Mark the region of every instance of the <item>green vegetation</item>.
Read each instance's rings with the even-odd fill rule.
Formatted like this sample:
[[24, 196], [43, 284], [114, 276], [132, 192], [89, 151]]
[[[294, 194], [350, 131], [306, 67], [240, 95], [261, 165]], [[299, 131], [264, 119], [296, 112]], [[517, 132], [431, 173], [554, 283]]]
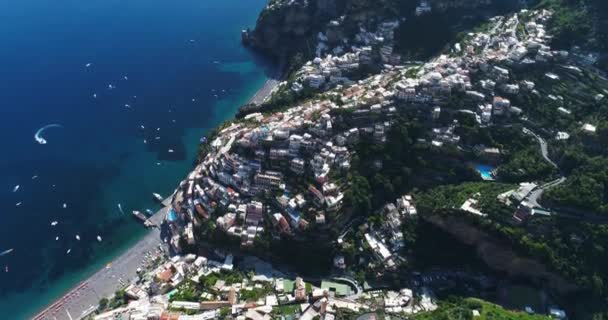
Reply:
[[[525, 256], [533, 257], [543, 263], [550, 269], [571, 279], [583, 290], [584, 294], [579, 296], [570, 304], [577, 307], [583, 301], [587, 309], [578, 312], [589, 313], [589, 308], [607, 305], [604, 301], [590, 303], [591, 297], [597, 300], [608, 293], [608, 225], [595, 223], [594, 220], [588, 221], [584, 219], [564, 217], [535, 217], [523, 225], [513, 225], [511, 218], [515, 208], [502, 205], [495, 199], [496, 195], [510, 188], [512, 186], [495, 183], [465, 183], [460, 185], [441, 186], [415, 196], [416, 201], [420, 214], [448, 214], [466, 220]], [[470, 214], [464, 214], [451, 208], [459, 206], [467, 197], [478, 192], [479, 208], [489, 216], [483, 218]], [[416, 255], [430, 250], [426, 247], [422, 250], [415, 250], [420, 241], [416, 241], [413, 249]], [[417, 237], [426, 234], [418, 229]], [[606, 312], [605, 308], [600, 308], [601, 311]]]
[[501, 212], [508, 214], [513, 212], [504, 207], [497, 199], [497, 195], [513, 189], [517, 187], [516, 185], [489, 182], [470, 182], [457, 185], [446, 185], [437, 187], [415, 195], [416, 203], [419, 209], [424, 212], [433, 212], [441, 209], [458, 208], [469, 198], [473, 198], [478, 201], [477, 208], [481, 211], [490, 215], [496, 215]]
[[299, 313], [300, 309], [300, 305], [298, 304], [294, 304], [292, 305], [283, 305], [276, 307], [273, 308], [272, 315], [276, 317], [293, 315]]
[[406, 120], [400, 117], [387, 132], [387, 143], [378, 143], [370, 137], [361, 137], [361, 141], [356, 147], [356, 155], [353, 156], [351, 169], [347, 179], [349, 186], [345, 194], [345, 206], [350, 208], [358, 215], [370, 215], [372, 210], [380, 207], [415, 187], [420, 188], [431, 187], [441, 183], [454, 183], [479, 179], [478, 174], [460, 159], [460, 153], [454, 148], [447, 147], [438, 149], [434, 149], [424, 143], [418, 143], [418, 138], [422, 137], [422, 129], [416, 120]]
[[189, 280], [185, 280], [176, 288], [176, 292], [170, 296], [170, 301], [183, 301], [196, 302], [200, 301], [200, 295], [201, 293], [197, 285], [193, 282]]
[[591, 1], [581, 0], [546, 0], [541, 2], [541, 7], [553, 9], [554, 15], [549, 25], [549, 30], [554, 37], [552, 45], [558, 48], [565, 49], [569, 49], [575, 44], [583, 43], [589, 40], [588, 36], [593, 29], [591, 13], [586, 6], [586, 3], [591, 3]]
[[122, 307], [128, 303], [128, 301], [124, 290], [117, 290], [114, 295], [109, 301], [107, 304], [107, 310], [111, 310]]
[[[432, 312], [423, 313], [415, 315], [412, 319], [419, 320], [501, 320], [532, 320], [551, 319], [550, 317], [537, 315], [531, 315], [521, 312], [517, 312], [506, 310], [499, 306], [479, 299], [471, 298], [464, 299], [458, 298], [454, 298], [440, 303], [438, 309]], [[478, 312], [480, 316], [473, 316], [474, 311]]]
[[239, 293], [240, 299], [243, 300], [248, 301], [246, 302], [256, 301], [265, 297], [269, 294], [273, 292], [273, 289], [271, 285], [266, 284], [259, 288], [255, 288], [255, 287], [251, 290], [241, 290]]
[[534, 181], [545, 181], [550, 180], [558, 171], [542, 157], [538, 144], [535, 144], [506, 156], [505, 163], [498, 167], [497, 174], [500, 179], [511, 182]]
[[600, 156], [592, 157], [587, 156], [583, 153], [577, 153], [569, 150], [563, 154], [560, 162], [568, 166], [568, 178], [566, 182], [554, 188], [547, 190], [543, 197], [544, 202], [553, 207], [559, 207], [564, 210], [575, 211], [584, 215], [592, 215], [596, 214], [603, 215], [608, 215], [608, 159]]

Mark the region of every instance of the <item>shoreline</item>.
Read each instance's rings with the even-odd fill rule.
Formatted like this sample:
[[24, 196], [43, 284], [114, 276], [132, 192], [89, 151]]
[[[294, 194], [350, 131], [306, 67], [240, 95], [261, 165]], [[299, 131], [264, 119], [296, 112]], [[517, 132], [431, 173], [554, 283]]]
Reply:
[[[106, 265], [106, 266], [78, 284], [68, 292], [34, 316], [33, 320], [66, 320], [81, 319], [89, 315], [97, 309], [98, 303], [101, 298], [108, 297], [127, 286], [137, 275], [137, 269], [141, 267], [147, 255], [162, 247], [163, 243], [160, 238], [160, 228], [151, 228], [151, 230], [133, 246]], [[163, 219], [170, 207], [165, 206], [148, 219], [158, 225]]]
[[[159, 228], [152, 228], [146, 235], [107, 265], [84, 280], [75, 285], [67, 292], [30, 318], [34, 320], [72, 320], [81, 319], [91, 314], [97, 309], [99, 301], [103, 298], [108, 298], [118, 290], [125, 288], [137, 275], [137, 271], [146, 254], [163, 245]], [[252, 103], [262, 103], [280, 83], [280, 78], [268, 78], [263, 85], [248, 101]], [[163, 207], [148, 219], [159, 225], [170, 207], [170, 198], [163, 200]], [[235, 119], [234, 113], [229, 119]]]
[[264, 84], [248, 102], [248, 104], [254, 104], [259, 105], [264, 102], [265, 99], [269, 97], [275, 88], [279, 85], [280, 81], [278, 78], [272, 78], [267, 80]]

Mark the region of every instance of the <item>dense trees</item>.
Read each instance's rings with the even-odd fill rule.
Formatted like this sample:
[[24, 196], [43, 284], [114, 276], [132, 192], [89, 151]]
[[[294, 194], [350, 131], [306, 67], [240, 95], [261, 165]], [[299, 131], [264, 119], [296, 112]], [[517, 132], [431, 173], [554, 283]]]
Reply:
[[[530, 320], [551, 319], [547, 316], [535, 315], [531, 315], [521, 312], [508, 311], [497, 305], [478, 299], [470, 298], [466, 299], [456, 298], [451, 298], [446, 301], [441, 302], [439, 308], [432, 312], [418, 314], [412, 319], [419, 320], [470, 320], [474, 319], [483, 320]], [[478, 317], [473, 315], [474, 310], [479, 313]]]
[[568, 150], [563, 153], [560, 161], [568, 172], [568, 178], [565, 183], [549, 190], [544, 195], [543, 201], [550, 205], [562, 207], [584, 211], [589, 214], [608, 214], [608, 159], [599, 156], [593, 157], [589, 157], [582, 153], [578, 153], [573, 150]]
[[533, 181], [538, 181], [549, 180], [558, 171], [542, 157], [538, 145], [532, 145], [507, 156], [506, 162], [499, 167], [497, 171], [498, 176], [503, 180], [510, 182]]

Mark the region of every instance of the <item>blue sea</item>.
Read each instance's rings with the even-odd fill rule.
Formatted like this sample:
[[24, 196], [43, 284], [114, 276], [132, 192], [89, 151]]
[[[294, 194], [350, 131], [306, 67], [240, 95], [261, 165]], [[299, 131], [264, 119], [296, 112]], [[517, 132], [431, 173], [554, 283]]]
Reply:
[[[13, 252], [0, 256], [0, 314], [11, 319], [24, 319], [31, 316], [125, 250], [145, 234], [145, 229], [131, 217], [131, 210], [159, 209], [152, 197], [153, 191], [168, 196], [192, 167], [199, 139], [211, 128], [228, 119], [260, 88], [273, 71], [268, 62], [243, 48], [240, 43], [240, 29], [253, 26], [266, 0], [61, 0], [21, 0], [0, 2], [0, 183], [0, 252], [13, 248]], [[50, 124], [57, 124], [40, 133], [46, 144], [40, 144], [33, 137], [39, 129]], [[98, 234], [104, 239], [101, 243], [96, 240]]]

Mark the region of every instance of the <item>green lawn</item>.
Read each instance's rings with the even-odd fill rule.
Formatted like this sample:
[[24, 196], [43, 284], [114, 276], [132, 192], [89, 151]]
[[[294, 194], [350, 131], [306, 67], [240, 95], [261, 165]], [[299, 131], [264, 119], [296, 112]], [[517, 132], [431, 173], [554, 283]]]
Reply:
[[326, 289], [330, 291], [335, 291], [337, 295], [342, 296], [346, 296], [351, 294], [351, 291], [349, 286], [344, 284], [333, 282], [326, 281], [322, 281], [321, 286], [322, 289]]

